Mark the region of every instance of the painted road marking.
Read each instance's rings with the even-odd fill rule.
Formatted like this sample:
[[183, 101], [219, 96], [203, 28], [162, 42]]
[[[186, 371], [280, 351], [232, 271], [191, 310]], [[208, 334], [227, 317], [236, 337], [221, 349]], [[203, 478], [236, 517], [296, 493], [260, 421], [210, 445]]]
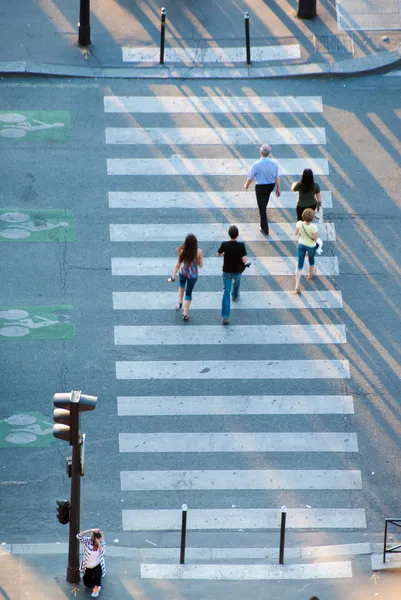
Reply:
[[104, 96], [104, 109], [106, 113], [154, 113], [158, 114], [169, 113], [199, 114], [206, 113], [224, 114], [247, 113], [256, 114], [271, 113], [323, 113], [322, 96], [285, 96], [281, 97], [275, 96], [185, 96], [111, 96]]
[[[139, 223], [135, 224], [110, 224], [110, 241], [115, 242], [137, 242], [168, 241], [181, 242], [186, 236], [188, 232], [192, 232], [197, 238], [199, 242], [209, 241], [220, 242], [227, 237], [229, 223], [201, 223], [179, 224], [156, 224]], [[236, 223], [240, 233], [240, 240], [245, 242], [258, 241], [264, 242], [268, 241], [297, 241], [299, 237], [295, 235], [295, 223], [269, 223], [269, 237], [260, 232], [258, 223]], [[335, 225], [331, 223], [324, 223], [319, 226], [319, 237], [324, 241], [335, 241]]]
[[[241, 292], [240, 301], [232, 304], [232, 310], [275, 309], [324, 309], [341, 308], [343, 304], [341, 292], [337, 291], [324, 291], [311, 292], [303, 291], [301, 295], [296, 295], [292, 292]], [[177, 300], [177, 292], [171, 292], [135, 292], [113, 292], [113, 310], [174, 310]], [[220, 310], [222, 292], [196, 292], [196, 301], [191, 306], [191, 310]]]
[[121, 491], [142, 491], [193, 490], [332, 490], [362, 490], [361, 472], [356, 470], [236, 470], [232, 471], [226, 470], [190, 470], [120, 471]]
[[349, 578], [353, 577], [351, 561], [337, 561], [333, 562], [281, 565], [268, 564], [258, 565], [247, 564], [243, 565], [211, 564], [163, 564], [159, 563], [141, 564], [141, 579], [165, 579], [218, 580], [278, 580], [321, 579]]
[[220, 325], [200, 326], [191, 329], [191, 335], [188, 335], [188, 329], [187, 325], [173, 326], [114, 326], [114, 340], [116, 345], [136, 345], [143, 346], [154, 345], [158, 346], [169, 345], [258, 345], [293, 344], [346, 344], [346, 338], [345, 325], [338, 325], [327, 324], [322, 325], [231, 325], [224, 327]]
[[[188, 513], [187, 530], [250, 530], [262, 530], [271, 529], [276, 530], [280, 529], [281, 509], [212, 509], [190, 509]], [[289, 529], [366, 529], [366, 518], [364, 509], [304, 509], [288, 507], [286, 524]], [[122, 510], [123, 531], [177, 531], [181, 529], [181, 510], [172, 509], [162, 510]]]
[[118, 416], [170, 416], [193, 415], [260, 415], [276, 414], [280, 415], [299, 414], [354, 414], [353, 397], [351, 396], [244, 396], [179, 396], [124, 396], [118, 397]]
[[0, 420], [0, 448], [19, 447], [49, 447], [54, 440], [53, 431], [53, 422], [48, 420], [46, 416], [38, 412], [27, 412], [25, 413], [17, 413], [7, 418]]
[[0, 341], [14, 340], [18, 339], [22, 341], [50, 339], [67, 339], [75, 337], [76, 331], [74, 325], [69, 322], [70, 314], [69, 314], [73, 307], [69, 305], [58, 305], [54, 306], [0, 306]]
[[348, 360], [280, 360], [246, 361], [116, 361], [116, 379], [155, 379], [194, 379], [250, 379], [342, 379], [350, 377], [349, 364]]
[[10, 208], [0, 210], [0, 242], [70, 242], [75, 241], [75, 220], [73, 214], [70, 210], [48, 209], [38, 209]]
[[325, 128], [311, 127], [300, 127], [288, 128], [284, 127], [274, 128], [210, 128], [206, 127], [198, 128], [191, 127], [183, 128], [153, 128], [131, 127], [120, 127], [118, 128], [106, 128], [106, 144], [121, 144], [144, 145], [152, 144], [163, 145], [236, 145], [260, 145], [260, 140], [267, 139], [271, 145], [307, 145], [326, 144]]
[[[162, 192], [108, 192], [109, 208], [137, 208], [156, 209], [175, 208], [196, 209], [209, 208], [258, 209], [254, 193], [241, 191], [231, 192], [174, 192], [164, 191]], [[297, 201], [297, 196], [294, 192], [282, 191], [279, 198], [272, 192], [269, 202], [269, 209], [282, 209], [289, 208], [294, 209]], [[332, 208], [332, 194], [328, 191], [322, 191], [321, 196], [324, 209]]]
[[[246, 54], [243, 47], [219, 47], [193, 48], [167, 47], [165, 50], [164, 59], [166, 63], [245, 63], [246, 59]], [[264, 62], [278, 60], [288, 60], [300, 58], [300, 47], [297, 43], [293, 45], [259, 46], [252, 46], [252, 62]], [[123, 62], [159, 63], [160, 57], [160, 48], [156, 47], [122, 47], [122, 56]]]
[[[186, 158], [175, 153], [170, 159], [148, 158], [119, 158], [107, 159], [107, 174], [113, 176], [118, 175], [159, 177], [174, 176], [201, 176], [246, 176], [254, 160], [245, 158], [231, 159], [224, 159], [216, 158], [212, 159]], [[306, 168], [312, 169], [315, 175], [328, 175], [329, 167], [327, 159], [319, 158], [289, 158], [285, 159], [275, 159], [279, 167], [280, 175], [301, 175]]]
[[341, 452], [359, 452], [356, 433], [308, 432], [278, 432], [249, 433], [235, 432], [213, 433], [191, 433], [177, 432], [175, 433], [119, 433], [119, 451], [130, 453], [144, 453], [189, 452], [193, 453], [206, 452]]
[[49, 140], [66, 141], [70, 139], [71, 135], [70, 115], [69, 111], [6, 111], [2, 110], [0, 113], [0, 140], [40, 141]]
[[[161, 257], [159, 258], [142, 257], [128, 258], [116, 258], [111, 258], [112, 270], [112, 275], [119, 276], [162, 276], [169, 277], [173, 271], [176, 264], [174, 257], [168, 258]], [[294, 257], [250, 257], [251, 267], [246, 270], [245, 276], [289, 276], [293, 277], [298, 260]], [[338, 257], [318, 257], [316, 261], [317, 271], [317, 276], [335, 276], [339, 275]], [[217, 257], [212, 257], [205, 260], [201, 276], [222, 276], [222, 259]]]

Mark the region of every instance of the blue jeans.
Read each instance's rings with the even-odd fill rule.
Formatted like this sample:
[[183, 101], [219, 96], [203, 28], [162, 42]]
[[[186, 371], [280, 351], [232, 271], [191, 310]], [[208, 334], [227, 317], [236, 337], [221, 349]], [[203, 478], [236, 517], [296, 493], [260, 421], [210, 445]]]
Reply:
[[187, 301], [192, 301], [192, 292], [195, 285], [197, 281], [197, 278], [189, 278], [182, 276], [184, 275], [179, 274], [179, 287], [183, 288], [187, 288], [185, 290], [185, 295], [184, 299]]
[[303, 269], [306, 253], [308, 254], [309, 264], [310, 266], [314, 266], [315, 262], [315, 260], [316, 246], [312, 247], [306, 246], [300, 243], [298, 245], [298, 270], [302, 270]]
[[232, 297], [234, 299], [238, 298], [241, 278], [241, 273], [229, 273], [223, 272], [223, 289], [224, 287], [222, 302], [222, 317], [228, 319], [230, 316], [230, 297], [232, 284], [233, 284]]

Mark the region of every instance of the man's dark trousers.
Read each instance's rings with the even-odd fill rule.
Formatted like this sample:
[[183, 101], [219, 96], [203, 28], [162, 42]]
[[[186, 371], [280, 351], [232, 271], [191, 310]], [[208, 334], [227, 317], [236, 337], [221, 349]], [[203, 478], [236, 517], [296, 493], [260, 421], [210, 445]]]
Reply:
[[270, 184], [256, 184], [255, 189], [256, 197], [260, 215], [260, 227], [265, 234], [269, 234], [269, 229], [267, 217], [267, 207], [271, 193], [274, 189], [275, 183]]

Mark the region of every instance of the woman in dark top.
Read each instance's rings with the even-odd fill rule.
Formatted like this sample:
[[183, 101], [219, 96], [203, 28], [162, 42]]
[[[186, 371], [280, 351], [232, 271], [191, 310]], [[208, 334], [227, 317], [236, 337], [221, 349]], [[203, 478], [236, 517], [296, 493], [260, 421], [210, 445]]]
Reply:
[[292, 184], [291, 190], [299, 193], [298, 201], [296, 207], [297, 217], [297, 221], [301, 221], [303, 211], [307, 208], [311, 208], [315, 211], [317, 206], [319, 210], [322, 205], [320, 190], [319, 185], [314, 180], [313, 171], [310, 169], [304, 169], [301, 180]]

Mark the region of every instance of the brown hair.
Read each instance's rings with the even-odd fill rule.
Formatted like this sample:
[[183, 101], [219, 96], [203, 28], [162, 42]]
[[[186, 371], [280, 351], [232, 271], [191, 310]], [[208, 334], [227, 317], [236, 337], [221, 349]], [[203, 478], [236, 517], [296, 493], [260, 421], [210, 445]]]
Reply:
[[310, 223], [312, 222], [314, 217], [314, 213], [313, 209], [309, 208], [306, 208], [302, 213], [302, 220], [308, 222], [306, 223]]
[[196, 236], [193, 234], [188, 234], [185, 239], [183, 244], [177, 248], [178, 261], [183, 262], [185, 264], [191, 264], [197, 260], [198, 248], [198, 242]]

